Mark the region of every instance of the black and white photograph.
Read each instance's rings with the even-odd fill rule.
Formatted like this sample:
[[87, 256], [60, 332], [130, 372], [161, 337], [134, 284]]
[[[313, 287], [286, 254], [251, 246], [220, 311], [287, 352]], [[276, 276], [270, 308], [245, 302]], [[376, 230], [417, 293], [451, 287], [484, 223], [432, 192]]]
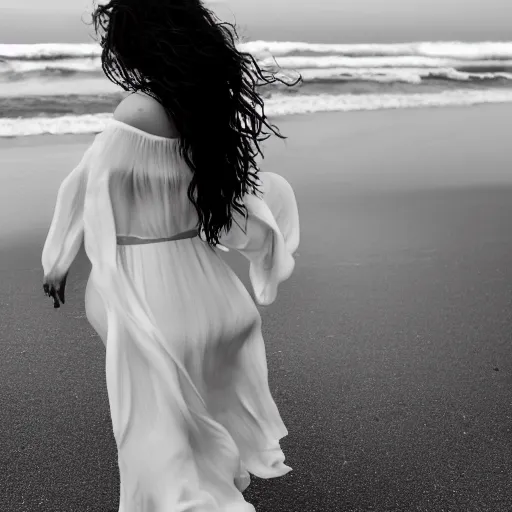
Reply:
[[0, 0], [0, 512], [512, 512], [512, 0]]

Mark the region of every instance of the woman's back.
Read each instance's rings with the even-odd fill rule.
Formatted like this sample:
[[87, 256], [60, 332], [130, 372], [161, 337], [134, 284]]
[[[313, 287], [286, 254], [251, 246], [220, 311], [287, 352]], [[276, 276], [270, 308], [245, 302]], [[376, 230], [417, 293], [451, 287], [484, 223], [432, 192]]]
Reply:
[[137, 237], [146, 239], [170, 237], [182, 232], [196, 228], [198, 219], [196, 210], [186, 194], [192, 178], [192, 172], [177, 151], [178, 140], [154, 135], [122, 122], [114, 120], [103, 135], [105, 147], [100, 158], [108, 159], [109, 189], [117, 235]]

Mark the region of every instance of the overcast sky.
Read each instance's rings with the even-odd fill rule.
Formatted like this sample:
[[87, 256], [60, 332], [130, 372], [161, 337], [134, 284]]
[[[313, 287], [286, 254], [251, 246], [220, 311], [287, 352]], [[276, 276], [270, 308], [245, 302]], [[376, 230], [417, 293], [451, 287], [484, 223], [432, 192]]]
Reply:
[[[512, 0], [279, 0], [220, 0], [207, 2], [226, 21], [236, 21], [242, 32], [253, 38], [276, 38], [276, 32], [281, 40], [307, 40], [311, 42], [382, 42], [422, 40], [512, 40]], [[92, 0], [0, 0], [0, 42], [23, 42], [12, 40], [42, 37], [47, 40], [87, 40], [87, 29], [81, 26], [80, 17], [92, 4]], [[14, 8], [19, 10], [15, 13], [7, 11]]]

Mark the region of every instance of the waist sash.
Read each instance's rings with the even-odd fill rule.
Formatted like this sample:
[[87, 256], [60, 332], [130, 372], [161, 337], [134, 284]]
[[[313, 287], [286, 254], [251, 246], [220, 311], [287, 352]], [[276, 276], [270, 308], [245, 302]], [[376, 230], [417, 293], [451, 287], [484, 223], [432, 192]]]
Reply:
[[158, 243], [180, 240], [191, 238], [198, 236], [198, 229], [194, 229], [184, 232], [180, 233], [171, 237], [154, 239], [147, 239], [130, 236], [117, 236], [117, 245], [140, 245]]

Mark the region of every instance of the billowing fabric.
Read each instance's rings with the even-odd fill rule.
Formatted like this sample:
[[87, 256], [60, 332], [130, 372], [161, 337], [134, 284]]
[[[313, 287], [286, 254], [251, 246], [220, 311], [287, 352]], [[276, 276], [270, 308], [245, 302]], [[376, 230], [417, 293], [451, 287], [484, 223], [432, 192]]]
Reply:
[[[76, 169], [64, 180], [59, 191], [54, 216], [43, 251], [42, 262], [45, 275], [56, 279], [66, 274], [83, 241], [92, 267], [86, 290], [86, 312], [88, 320], [106, 345], [106, 378], [113, 430], [117, 445], [121, 487], [119, 512], [254, 512], [254, 507], [245, 501], [241, 492], [249, 484], [249, 473], [262, 478], [276, 478], [290, 472], [279, 442], [288, 433], [269, 390], [265, 347], [261, 331], [261, 318], [253, 299], [231, 268], [199, 237], [149, 244], [117, 245], [117, 236], [150, 239], [166, 238], [197, 228], [197, 213], [186, 192], [193, 174], [177, 152], [178, 140], [154, 136], [114, 120], [95, 139]], [[248, 211], [247, 221], [235, 212], [233, 226], [220, 240], [223, 247], [241, 252], [250, 262], [250, 278], [257, 304], [270, 305], [276, 298], [279, 284], [290, 277], [295, 266], [293, 255], [299, 245], [299, 217], [293, 189], [285, 179], [275, 174], [262, 172], [262, 198], [249, 194], [243, 199]]]

